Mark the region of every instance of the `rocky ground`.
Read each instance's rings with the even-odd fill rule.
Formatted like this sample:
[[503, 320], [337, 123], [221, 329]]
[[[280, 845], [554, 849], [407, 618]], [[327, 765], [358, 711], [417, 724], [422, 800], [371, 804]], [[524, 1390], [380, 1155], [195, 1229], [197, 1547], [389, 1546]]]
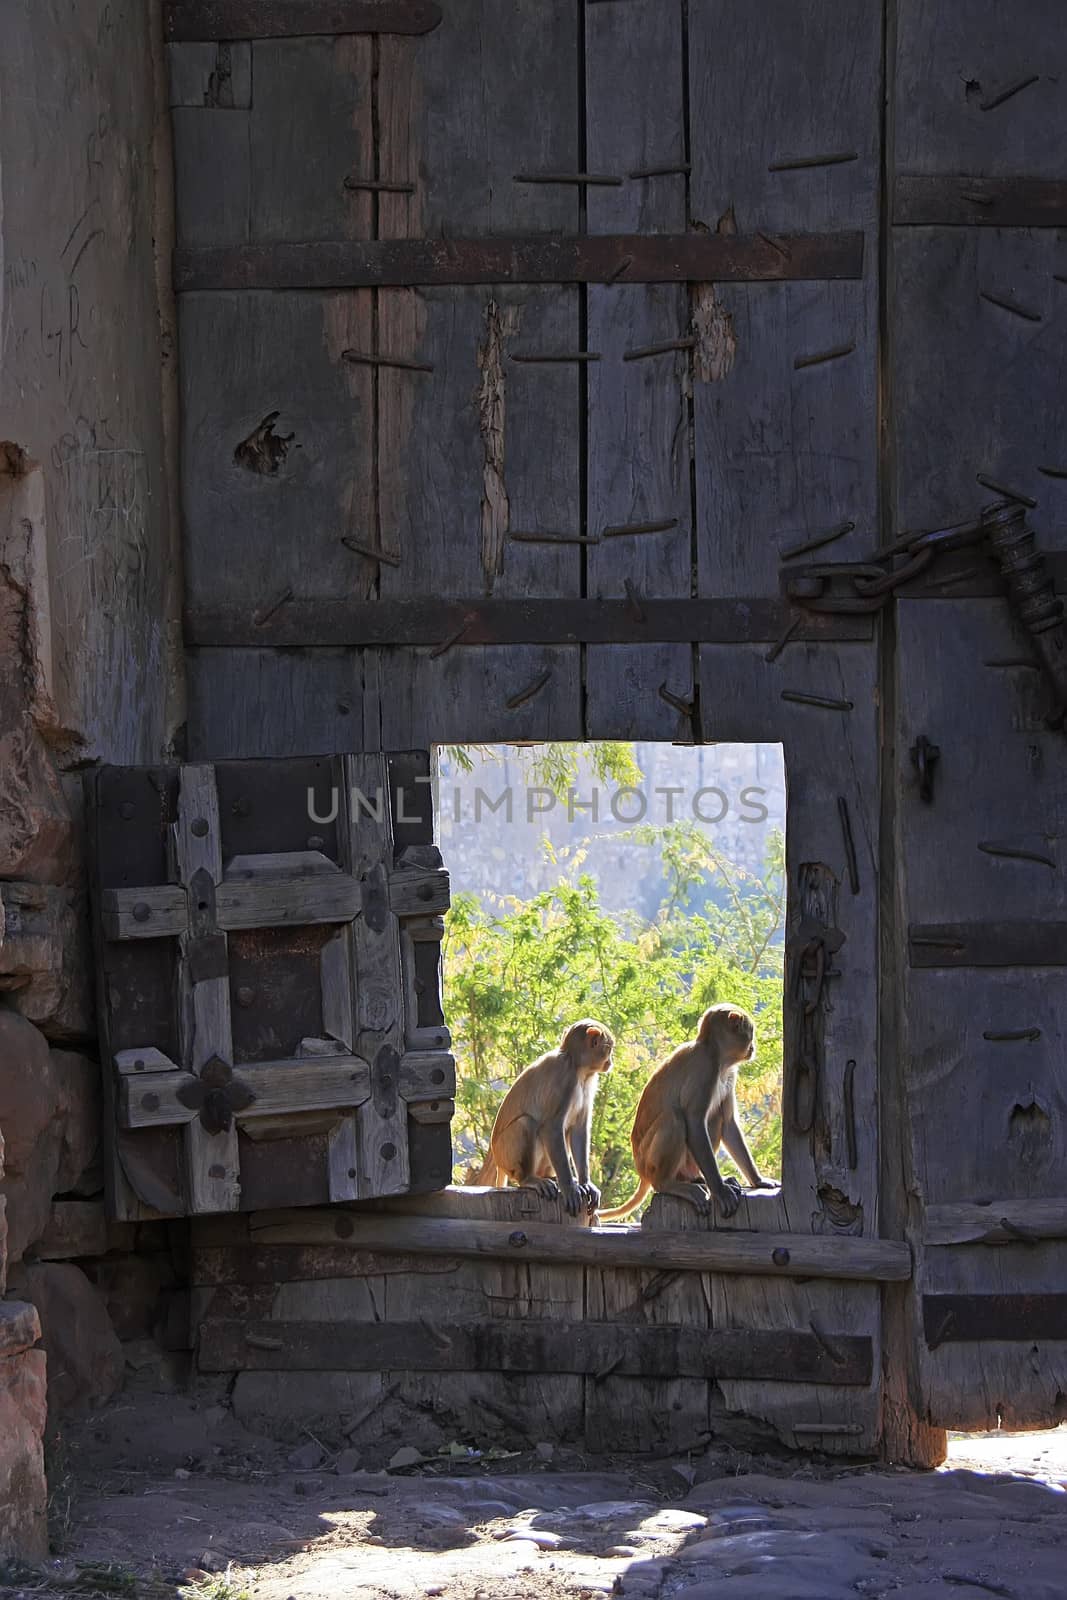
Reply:
[[54, 1556], [45, 1568], [0, 1572], [0, 1594], [45, 1600], [71, 1593], [125, 1595], [137, 1600], [413, 1600], [589, 1600], [613, 1594], [659, 1600], [858, 1600], [979, 1600], [982, 1595], [1021, 1600], [1064, 1600], [1067, 1585], [1067, 1427], [1048, 1434], [955, 1438], [946, 1468], [925, 1474], [833, 1466], [826, 1461], [743, 1457], [727, 1450], [678, 1461], [593, 1463], [549, 1448], [504, 1458], [444, 1458], [387, 1471], [364, 1470], [354, 1450], [331, 1455], [310, 1437], [294, 1450], [251, 1435], [236, 1424], [225, 1405], [127, 1394], [109, 1409], [68, 1430], [51, 1472]]

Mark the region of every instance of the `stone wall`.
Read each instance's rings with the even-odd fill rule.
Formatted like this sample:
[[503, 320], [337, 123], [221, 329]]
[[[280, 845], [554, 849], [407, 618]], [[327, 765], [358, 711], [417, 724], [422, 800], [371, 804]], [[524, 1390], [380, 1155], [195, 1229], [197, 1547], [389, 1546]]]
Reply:
[[168, 290], [171, 237], [171, 164], [159, 0], [6, 0], [0, 61], [0, 1129], [6, 1142], [6, 1167], [0, 1179], [0, 1311], [0, 1555], [43, 1556], [46, 1539], [42, 1441], [46, 1424], [45, 1366], [49, 1364], [48, 1426], [68, 1407], [104, 1399], [123, 1380], [123, 1354], [91, 1263], [116, 1244], [103, 1219], [100, 1092], [81, 824], [81, 772], [97, 762], [151, 762], [174, 751], [183, 717], [174, 462], [173, 308]]

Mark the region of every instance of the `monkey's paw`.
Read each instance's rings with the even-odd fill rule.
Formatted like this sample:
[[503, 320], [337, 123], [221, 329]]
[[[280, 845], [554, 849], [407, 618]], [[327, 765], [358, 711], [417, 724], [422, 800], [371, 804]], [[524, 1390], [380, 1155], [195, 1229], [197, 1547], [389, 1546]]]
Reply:
[[710, 1195], [703, 1185], [697, 1183], [693, 1183], [688, 1186], [688, 1193], [681, 1197], [687, 1199], [693, 1206], [699, 1215], [706, 1216], [710, 1213]]
[[733, 1178], [724, 1181], [723, 1188], [718, 1191], [717, 1198], [719, 1207], [724, 1217], [731, 1217], [737, 1211], [742, 1197], [740, 1187]]
[[588, 1214], [593, 1214], [598, 1210], [601, 1200], [601, 1191], [591, 1182], [579, 1186]]
[[535, 1178], [527, 1179], [521, 1186], [532, 1190], [542, 1198], [548, 1200], [554, 1200], [559, 1198], [560, 1190], [555, 1180], [551, 1178]]
[[566, 1211], [572, 1216], [577, 1216], [580, 1210], [584, 1209], [587, 1204], [586, 1186], [572, 1182], [565, 1184], [560, 1188]]

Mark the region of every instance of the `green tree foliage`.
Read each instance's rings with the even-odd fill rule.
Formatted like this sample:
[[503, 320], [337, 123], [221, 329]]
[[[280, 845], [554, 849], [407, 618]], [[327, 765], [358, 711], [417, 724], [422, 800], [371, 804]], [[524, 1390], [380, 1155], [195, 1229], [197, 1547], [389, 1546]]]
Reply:
[[526, 901], [510, 898], [488, 907], [471, 895], [457, 895], [448, 916], [444, 946], [445, 1010], [452, 1031], [459, 1075], [455, 1131], [460, 1162], [478, 1166], [486, 1150], [495, 1113], [506, 1087], [523, 1067], [557, 1043], [567, 1023], [591, 1015], [610, 1026], [617, 1040], [615, 1069], [600, 1086], [594, 1122], [593, 1176], [609, 1205], [625, 1199], [636, 1183], [628, 1135], [638, 1099], [649, 1072], [679, 1044], [692, 1037], [703, 1009], [717, 1001], [737, 1002], [757, 1019], [758, 1054], [738, 1078], [742, 1123], [758, 1164], [768, 1177], [781, 1174], [782, 946], [775, 942], [784, 913], [783, 840], [774, 833], [762, 875], [749, 874], [724, 858], [697, 827], [684, 823], [633, 831], [636, 840], [660, 843], [667, 893], [654, 923], [604, 913], [592, 878], [582, 872], [582, 851], [562, 866], [559, 885]]

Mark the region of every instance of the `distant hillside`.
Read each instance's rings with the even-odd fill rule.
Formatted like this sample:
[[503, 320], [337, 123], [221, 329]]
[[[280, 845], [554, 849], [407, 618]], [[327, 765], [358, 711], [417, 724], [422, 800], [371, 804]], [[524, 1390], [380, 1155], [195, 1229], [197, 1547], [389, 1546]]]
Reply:
[[643, 781], [631, 791], [597, 778], [583, 752], [570, 804], [537, 787], [531, 769], [534, 753], [522, 747], [498, 746], [487, 753], [471, 746], [472, 771], [467, 772], [442, 752], [438, 798], [438, 835], [456, 892], [472, 892], [487, 901], [503, 895], [526, 899], [580, 870], [597, 880], [602, 905], [609, 911], [633, 911], [650, 920], [663, 903], [665, 887], [657, 847], [628, 837], [643, 809], [643, 823], [659, 828], [671, 820], [695, 823], [721, 853], [743, 868], [760, 873], [770, 832], [785, 827], [785, 777], [781, 746], [765, 744], [723, 744], [695, 747], [641, 742], [632, 747]]

